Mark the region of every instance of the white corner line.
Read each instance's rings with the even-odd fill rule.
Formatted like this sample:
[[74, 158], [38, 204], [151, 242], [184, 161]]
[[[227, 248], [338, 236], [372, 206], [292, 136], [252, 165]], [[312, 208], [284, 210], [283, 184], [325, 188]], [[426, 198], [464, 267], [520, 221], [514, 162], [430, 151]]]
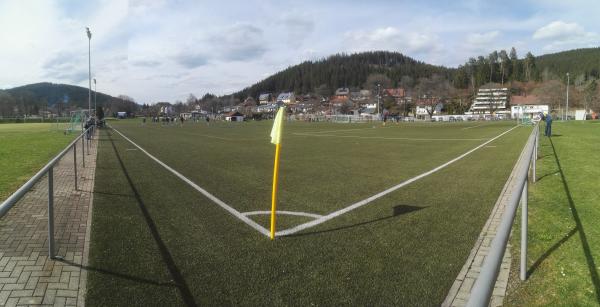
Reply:
[[[309, 213], [293, 211], [276, 210], [276, 214], [288, 215], [309, 217], [317, 219], [323, 217], [322, 215]], [[260, 215], [270, 215], [272, 211], [251, 211], [249, 212], [248, 212], [240, 213], [245, 216]]]
[[276, 232], [276, 236], [284, 236], [293, 234], [308, 228], [313, 227], [341, 215], [363, 206], [396, 190], [418, 180], [434, 173], [448, 166], [497, 139], [520, 126], [517, 125], [478, 146], [455, 158], [437, 167], [385, 190], [379, 193], [351, 205], [340, 210], [336, 211], [317, 219], [291, 228]]
[[198, 191], [211, 200], [234, 216], [247, 224], [259, 232], [266, 236], [270, 236], [270, 233], [267, 229], [253, 221], [219, 199], [190, 180], [146, 151], [123, 134], [119, 131], [111, 126], [109, 127], [119, 134], [125, 139], [135, 146], [153, 160], [175, 175]]

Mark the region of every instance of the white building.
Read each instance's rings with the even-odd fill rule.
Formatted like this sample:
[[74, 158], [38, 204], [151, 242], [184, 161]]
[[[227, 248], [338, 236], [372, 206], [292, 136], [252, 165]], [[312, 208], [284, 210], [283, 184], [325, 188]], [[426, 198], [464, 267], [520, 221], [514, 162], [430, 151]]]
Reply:
[[[416, 108], [416, 114], [418, 117], [422, 117], [429, 116], [429, 112], [427, 111], [431, 111], [432, 106], [430, 105], [417, 105]], [[439, 114], [441, 114], [441, 111], [443, 107], [443, 103], [439, 103], [435, 105], [435, 108], [433, 112], [434, 115]]]
[[539, 113], [546, 114], [549, 112], [549, 106], [542, 103], [538, 96], [532, 95], [526, 96], [511, 96], [511, 118], [520, 118], [518, 119], [527, 118], [532, 119], [539, 120]]
[[508, 107], [509, 97], [509, 93], [508, 88], [480, 88], [470, 108], [469, 112], [472, 114], [480, 114], [503, 113], [509, 113]]
[[264, 105], [260, 105], [256, 107], [256, 112], [259, 113], [268, 113], [275, 112], [277, 109], [277, 105], [275, 104], [268, 104]]
[[259, 104], [262, 105], [268, 104], [271, 103], [272, 95], [269, 93], [264, 93], [259, 95]]
[[289, 104], [295, 102], [295, 97], [293, 92], [282, 92], [284, 93], [280, 93], [277, 98], [277, 103]]

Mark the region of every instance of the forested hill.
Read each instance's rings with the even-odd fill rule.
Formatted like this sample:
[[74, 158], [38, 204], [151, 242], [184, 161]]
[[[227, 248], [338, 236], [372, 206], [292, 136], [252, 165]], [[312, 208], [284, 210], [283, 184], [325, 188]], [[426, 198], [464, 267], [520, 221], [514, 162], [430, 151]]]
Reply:
[[471, 58], [463, 65], [459, 66], [454, 72], [453, 83], [457, 88], [465, 88], [469, 87], [476, 88], [488, 82], [500, 83], [514, 81], [534, 81], [561, 80], [566, 84], [567, 78], [565, 73], [569, 72], [571, 77], [571, 83], [580, 83], [600, 78], [600, 48], [577, 49], [534, 57], [529, 51], [524, 57], [518, 58], [516, 49], [512, 48], [509, 52], [505, 50], [495, 51], [489, 54]]
[[[87, 108], [88, 100], [88, 88], [78, 86], [63, 84], [58, 84], [43, 82], [21, 86], [6, 90], [17, 102], [23, 101], [29, 104], [38, 104], [52, 106], [58, 103], [63, 103], [79, 107], [83, 107]], [[98, 93], [97, 96], [97, 102], [101, 105], [115, 98], [109, 95]], [[92, 103], [94, 99], [94, 92], [92, 92]]]
[[563, 77], [568, 71], [573, 79], [583, 75], [586, 79], [593, 78], [600, 79], [600, 47], [596, 48], [577, 49], [551, 54], [544, 55], [536, 57], [536, 64], [543, 74], [544, 69]]
[[287, 91], [298, 93], [315, 93], [321, 95], [330, 95], [339, 87], [362, 88], [370, 74], [380, 73], [386, 75], [391, 81], [393, 86], [397, 86], [403, 76], [411, 77], [414, 85], [420, 77], [428, 77], [435, 73], [445, 76], [457, 88], [476, 88], [488, 82], [500, 83], [514, 81], [540, 81], [550, 79], [560, 79], [566, 82], [566, 72], [570, 73], [572, 82], [577, 79], [585, 80], [600, 79], [600, 48], [577, 49], [538, 56], [528, 53], [519, 55], [514, 48], [508, 51], [503, 50], [495, 51], [490, 54], [471, 58], [465, 64], [455, 68], [430, 65], [395, 52], [380, 51], [359, 53], [350, 55], [338, 54], [319, 61], [308, 61], [288, 68], [234, 94], [238, 98], [243, 99], [248, 96], [257, 97], [261, 93], [277, 93]]
[[370, 74], [379, 73], [384, 74], [392, 80], [394, 87], [403, 76], [409, 76], [416, 80], [421, 77], [427, 77], [435, 73], [451, 78], [452, 70], [441, 66], [435, 66], [418, 61], [397, 52], [375, 51], [348, 55], [344, 54], [337, 54], [318, 61], [307, 61], [283, 70], [233, 95], [242, 99], [248, 96], [257, 97], [261, 93], [277, 93], [285, 91], [292, 91], [298, 93], [316, 92], [322, 94], [330, 94], [340, 87], [361, 87], [366, 81]]

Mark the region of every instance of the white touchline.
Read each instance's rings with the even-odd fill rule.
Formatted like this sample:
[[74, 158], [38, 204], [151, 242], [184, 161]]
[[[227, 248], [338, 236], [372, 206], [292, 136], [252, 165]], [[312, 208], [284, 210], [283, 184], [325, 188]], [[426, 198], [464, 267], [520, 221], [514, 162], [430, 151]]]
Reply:
[[[276, 213], [279, 214], [285, 215], [302, 216], [309, 217], [317, 219], [322, 217], [322, 215], [309, 213], [292, 211], [277, 210]], [[250, 211], [252, 212], [248, 212], [240, 213], [245, 216], [260, 215], [270, 215], [272, 211]]]
[[266, 236], [270, 236], [270, 232], [267, 229], [253, 221], [219, 199], [190, 180], [158, 159], [146, 151], [141, 147], [128, 138], [115, 128], [110, 127], [128, 141], [139, 149], [149, 157], [188, 184], [208, 198], [227, 211], [261, 233]]
[[477, 141], [488, 140], [479, 138], [475, 139], [451, 138], [447, 139], [435, 138], [416, 138], [394, 137], [387, 137], [371, 136], [373, 137], [365, 136], [344, 135], [322, 134], [298, 133], [293, 133], [294, 135], [303, 136], [326, 137], [348, 138], [371, 139], [397, 140], [401, 140], [424, 141]]
[[385, 190], [366, 199], [360, 201], [342, 209], [331, 213], [322, 217], [306, 223], [291, 228], [276, 232], [276, 236], [284, 236], [296, 233], [305, 229], [316, 226], [329, 220], [363, 206], [402, 187], [434, 173], [463, 158], [471, 153], [497, 139], [518, 127], [519, 126], [515, 126], [493, 138], [457, 157], [429, 171], [407, 180], [399, 184]]

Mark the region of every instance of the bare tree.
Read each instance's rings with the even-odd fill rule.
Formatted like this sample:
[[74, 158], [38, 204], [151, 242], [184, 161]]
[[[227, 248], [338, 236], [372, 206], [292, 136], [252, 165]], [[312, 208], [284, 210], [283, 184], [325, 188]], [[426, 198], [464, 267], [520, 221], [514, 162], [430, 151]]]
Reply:
[[381, 89], [390, 88], [392, 84], [391, 80], [386, 76], [383, 74], [370, 74], [367, 78], [363, 88], [371, 90], [372, 93], [376, 93], [379, 85], [381, 86]]
[[589, 110], [590, 106], [594, 105], [594, 102], [597, 101], [598, 97], [598, 88], [596, 79], [591, 79], [585, 87], [583, 92], [584, 94], [584, 103], [586, 112]]
[[186, 104], [188, 107], [192, 107], [196, 105], [198, 101], [197, 97], [191, 93], [190, 93], [187, 99], [186, 100]]
[[505, 67], [510, 61], [510, 60], [506, 51], [507, 50], [501, 50], [499, 54], [500, 63], [501, 69], [501, 84], [504, 85]]
[[537, 88], [532, 93], [540, 97], [542, 101], [550, 104], [551, 109], [558, 109], [564, 101], [565, 89], [565, 85], [561, 81], [557, 80], [549, 80], [551, 81], [544, 82]]
[[493, 69], [498, 59], [498, 53], [497, 51], [493, 51], [488, 57], [488, 61], [490, 66], [490, 82], [494, 81], [493, 80]]
[[416, 86], [415, 90], [421, 103], [426, 106], [427, 113], [432, 117], [438, 105], [446, 103], [450, 99], [454, 92], [454, 89], [447, 79], [440, 75], [435, 74], [428, 78], [421, 78], [418, 85]]

